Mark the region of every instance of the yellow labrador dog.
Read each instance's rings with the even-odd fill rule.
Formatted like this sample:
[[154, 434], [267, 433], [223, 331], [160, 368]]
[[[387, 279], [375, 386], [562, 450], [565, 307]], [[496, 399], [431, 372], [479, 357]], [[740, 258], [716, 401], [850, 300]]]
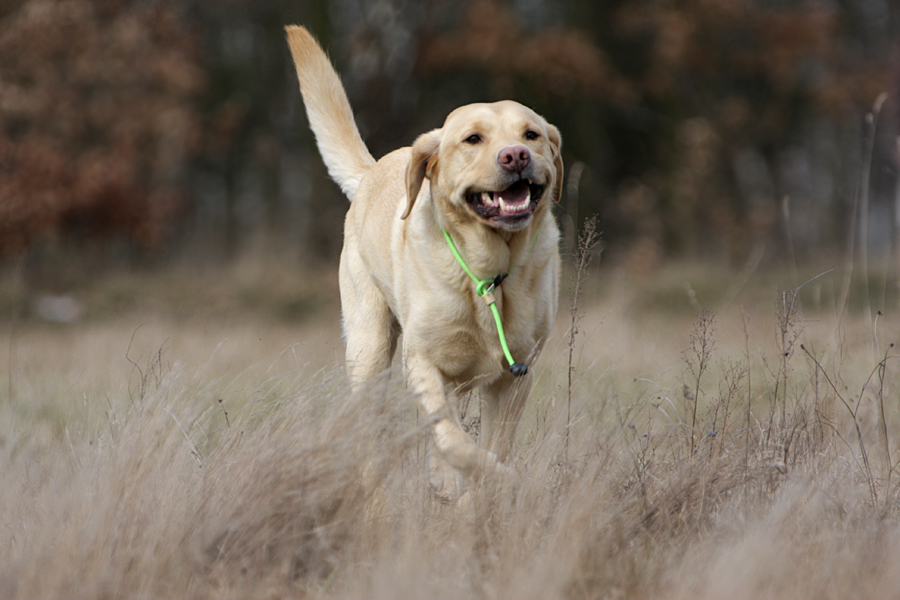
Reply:
[[[375, 162], [360, 136], [342, 84], [325, 53], [305, 28], [290, 25], [286, 30], [311, 128], [328, 171], [352, 202], [346, 218], [339, 276], [349, 375], [354, 388], [389, 368], [402, 331], [402, 358], [408, 384], [416, 393], [421, 411], [432, 419], [435, 452], [430, 453], [430, 481], [438, 497], [454, 499], [463, 493], [467, 480], [503, 469], [533, 379], [524, 362], [536, 358], [556, 315], [559, 271], [558, 230], [550, 206], [560, 198], [563, 169], [558, 130], [533, 111], [513, 101], [466, 105], [451, 112], [442, 127], [419, 136], [412, 147], [397, 149]], [[462, 429], [456, 407], [458, 394], [481, 388], [481, 448]]]

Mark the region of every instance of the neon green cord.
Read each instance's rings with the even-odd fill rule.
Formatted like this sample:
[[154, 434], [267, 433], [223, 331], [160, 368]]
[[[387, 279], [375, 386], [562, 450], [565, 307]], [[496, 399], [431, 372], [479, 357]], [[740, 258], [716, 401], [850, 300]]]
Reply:
[[[468, 276], [475, 282], [477, 296], [482, 297], [489, 292], [496, 286], [493, 279], [480, 280], [473, 274], [460, 254], [448, 232], [446, 230], [442, 230], [444, 236], [453, 254]], [[494, 301], [487, 303], [492, 311], [495, 320], [502, 349], [506, 358], [509, 363], [511, 368], [517, 364], [513, 358], [507, 344], [499, 311]], [[524, 371], [518, 374], [524, 374]]]
[[515, 362], [507, 345], [499, 311], [494, 302], [489, 305], [492, 310], [495, 320], [499, 336], [500, 343], [506, 358], [511, 367]]

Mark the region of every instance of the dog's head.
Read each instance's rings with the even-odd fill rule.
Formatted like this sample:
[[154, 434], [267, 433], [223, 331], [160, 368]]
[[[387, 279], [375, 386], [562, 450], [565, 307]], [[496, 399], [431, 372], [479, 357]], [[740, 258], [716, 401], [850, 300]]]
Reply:
[[449, 114], [443, 127], [421, 135], [414, 143], [407, 173], [407, 204], [402, 219], [410, 214], [425, 178], [429, 179], [434, 199], [461, 216], [477, 220], [491, 227], [513, 231], [526, 227], [533, 219], [536, 211], [545, 210], [550, 200], [559, 201], [563, 168], [560, 151], [561, 139], [558, 130], [533, 111], [513, 101], [503, 101], [490, 104], [474, 104], [461, 107]]

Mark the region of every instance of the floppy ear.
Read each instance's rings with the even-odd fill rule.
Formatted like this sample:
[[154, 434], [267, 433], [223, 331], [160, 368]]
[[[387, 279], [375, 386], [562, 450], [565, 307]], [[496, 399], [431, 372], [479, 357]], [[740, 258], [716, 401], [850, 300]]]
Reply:
[[412, 156], [406, 172], [407, 196], [407, 205], [400, 219], [405, 219], [409, 216], [426, 176], [430, 178], [432, 170], [437, 159], [441, 130], [436, 129], [419, 136], [412, 146]]
[[547, 123], [548, 138], [553, 147], [554, 159], [554, 165], [556, 172], [556, 178], [553, 189], [551, 191], [551, 196], [555, 202], [559, 202], [561, 197], [563, 182], [564, 167], [561, 155], [561, 137], [558, 129], [552, 125]]

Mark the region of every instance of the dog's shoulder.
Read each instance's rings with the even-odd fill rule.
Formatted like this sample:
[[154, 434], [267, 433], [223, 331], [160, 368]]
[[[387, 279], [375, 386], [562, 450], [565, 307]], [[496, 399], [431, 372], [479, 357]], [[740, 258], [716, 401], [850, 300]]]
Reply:
[[405, 200], [405, 184], [406, 170], [410, 160], [411, 150], [408, 146], [393, 151], [380, 158], [372, 168], [364, 176], [353, 199], [353, 203], [379, 203], [390, 199], [391, 202]]
[[406, 202], [406, 193], [405, 176], [410, 157], [410, 147], [405, 147], [393, 151], [379, 159], [373, 167], [366, 172], [353, 198], [348, 218], [357, 221], [357, 226], [368, 228], [378, 223], [377, 227], [384, 227], [395, 218], [399, 220], [399, 214]]

